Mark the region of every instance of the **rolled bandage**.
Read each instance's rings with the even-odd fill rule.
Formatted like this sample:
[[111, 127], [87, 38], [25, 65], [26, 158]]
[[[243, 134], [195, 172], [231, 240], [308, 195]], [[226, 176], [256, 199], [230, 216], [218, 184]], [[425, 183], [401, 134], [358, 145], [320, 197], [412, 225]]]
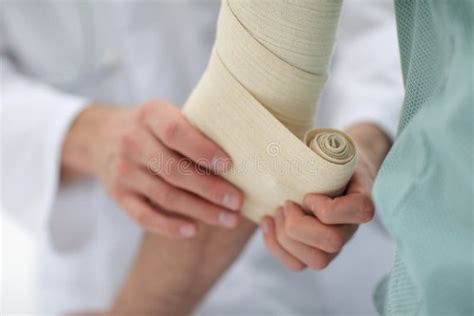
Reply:
[[334, 129], [312, 129], [305, 136], [305, 144], [318, 155], [326, 160], [335, 164], [346, 164], [353, 160], [356, 154], [354, 145], [351, 139], [346, 134]]
[[241, 212], [256, 223], [265, 215], [272, 215], [287, 199], [301, 203], [305, 194], [312, 192], [335, 196], [342, 194], [353, 172], [358, 157], [353, 141], [343, 132], [331, 129], [310, 129], [322, 88], [327, 79], [327, 72], [341, 5], [339, 0], [223, 0], [218, 22], [216, 42], [207, 68], [200, 81], [186, 103], [183, 112], [189, 121], [224, 149], [232, 157], [233, 169], [221, 175], [242, 190], [246, 196]]

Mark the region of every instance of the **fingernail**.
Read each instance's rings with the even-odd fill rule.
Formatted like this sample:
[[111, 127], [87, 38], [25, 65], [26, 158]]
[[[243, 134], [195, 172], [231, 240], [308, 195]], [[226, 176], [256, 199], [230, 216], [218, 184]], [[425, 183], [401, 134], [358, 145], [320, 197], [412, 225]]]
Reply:
[[224, 195], [223, 202], [224, 206], [225, 206], [230, 209], [236, 210], [239, 208], [240, 204], [239, 198], [237, 196], [227, 193]]
[[269, 229], [268, 223], [264, 222], [261, 226], [262, 230], [263, 233], [266, 234], [268, 233]]
[[232, 162], [222, 153], [220, 153], [213, 157], [211, 164], [212, 169], [218, 173], [222, 173], [228, 170], [232, 167]]
[[184, 225], [180, 227], [180, 232], [182, 236], [187, 237], [191, 237], [195, 235], [196, 233], [196, 228], [192, 225]]
[[219, 221], [223, 226], [228, 227], [235, 227], [237, 224], [238, 220], [237, 215], [231, 213], [227, 211], [223, 211], [219, 214], [218, 219]]

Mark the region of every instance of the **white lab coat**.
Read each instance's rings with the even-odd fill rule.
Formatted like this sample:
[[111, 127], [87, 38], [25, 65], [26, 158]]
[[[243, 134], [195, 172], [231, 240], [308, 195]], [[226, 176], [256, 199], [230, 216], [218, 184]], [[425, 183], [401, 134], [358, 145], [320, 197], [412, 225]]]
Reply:
[[[64, 311], [99, 309], [108, 305], [122, 281], [139, 243], [141, 232], [106, 194], [97, 180], [86, 180], [64, 185], [58, 181], [62, 141], [71, 123], [84, 106], [93, 99], [123, 105], [134, 105], [155, 96], [182, 105], [205, 68], [213, 42], [219, 3], [215, 1], [105, 1], [83, 0], [72, 1], [40, 0], [21, 1], [3, 0], [1, 5], [0, 40], [2, 126], [1, 131], [1, 200], [3, 209], [34, 234], [38, 251], [37, 268], [40, 310], [34, 311], [25, 305], [25, 312], [54, 313]], [[259, 315], [360, 314], [367, 315], [375, 312], [371, 300], [371, 293], [378, 279], [389, 271], [393, 248], [391, 242], [377, 221], [362, 227], [343, 252], [328, 269], [322, 272], [307, 271], [300, 273], [289, 272], [265, 250], [260, 233], [255, 236], [237, 262], [218, 283], [196, 313], [202, 315]], [[402, 96], [395, 25], [391, 0], [347, 0], [344, 6], [332, 71], [319, 113], [319, 125], [343, 128], [362, 119], [376, 122], [390, 133], [394, 133]]]

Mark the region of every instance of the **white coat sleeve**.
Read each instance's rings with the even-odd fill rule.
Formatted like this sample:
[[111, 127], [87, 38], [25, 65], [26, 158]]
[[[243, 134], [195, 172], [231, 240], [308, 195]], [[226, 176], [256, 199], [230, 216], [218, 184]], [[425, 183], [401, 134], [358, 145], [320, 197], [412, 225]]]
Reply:
[[366, 121], [372, 122], [378, 125], [389, 135], [393, 138], [396, 133], [399, 114], [403, 100], [403, 88], [393, 1], [385, 0], [361, 0], [359, 1], [344, 1], [333, 60], [330, 77], [322, 98], [318, 116], [317, 126], [327, 126], [344, 129], [357, 122]]
[[29, 230], [40, 231], [48, 221], [49, 214], [58, 186], [60, 172], [62, 143], [69, 126], [76, 116], [88, 102], [85, 98], [62, 92], [38, 81], [20, 74], [9, 55], [7, 46], [3, 39], [0, 39], [0, 75], [1, 141], [1, 209]]

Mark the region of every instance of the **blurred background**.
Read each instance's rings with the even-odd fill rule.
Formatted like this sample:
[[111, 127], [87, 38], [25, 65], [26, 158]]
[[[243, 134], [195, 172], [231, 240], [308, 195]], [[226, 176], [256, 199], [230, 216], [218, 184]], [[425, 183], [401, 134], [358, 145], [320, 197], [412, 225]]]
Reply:
[[31, 235], [20, 228], [1, 209], [0, 216], [0, 236], [1, 240], [0, 281], [1, 285], [0, 294], [0, 312], [2, 315], [23, 314], [29, 309], [24, 307], [30, 307], [33, 312], [36, 306], [34, 291], [34, 270], [36, 258]]

